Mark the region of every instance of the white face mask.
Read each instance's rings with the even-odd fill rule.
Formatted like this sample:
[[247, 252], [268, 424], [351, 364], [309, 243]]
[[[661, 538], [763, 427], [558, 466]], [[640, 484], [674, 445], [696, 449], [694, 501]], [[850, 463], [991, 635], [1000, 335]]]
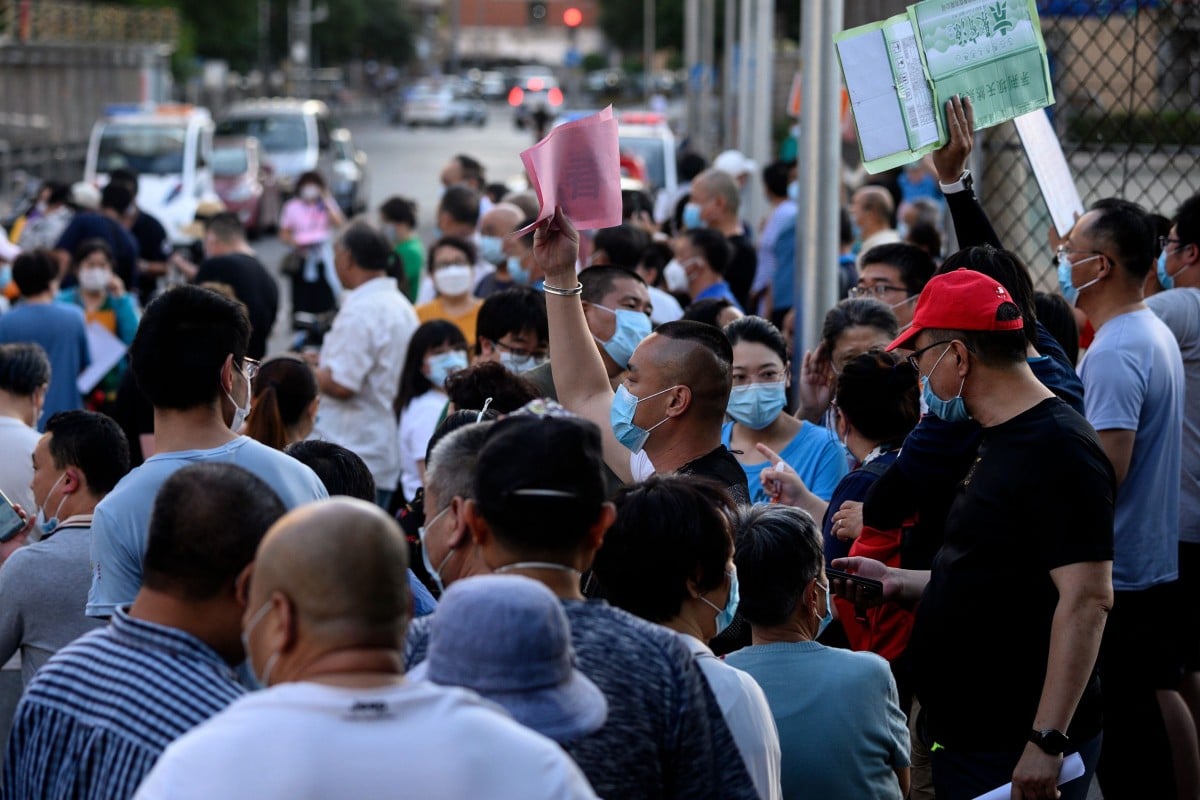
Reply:
[[251, 410], [251, 402], [252, 398], [250, 382], [249, 378], [246, 378], [244, 372], [241, 373], [246, 382], [246, 401], [244, 407], [238, 404], [228, 392], [226, 396], [234, 406], [235, 410], [233, 419], [230, 425], [230, 429], [237, 434], [241, 429]]
[[102, 267], [82, 267], [79, 271], [79, 284], [82, 289], [89, 291], [105, 291], [111, 279], [111, 272], [108, 268]]
[[304, 200], [311, 202], [318, 200], [321, 196], [321, 192], [320, 188], [311, 184], [307, 184], [300, 192], [300, 197]]
[[686, 270], [678, 260], [672, 259], [664, 268], [663, 275], [668, 291], [675, 292], [680, 292], [687, 291], [689, 283]]
[[473, 282], [473, 268], [466, 265], [451, 265], [437, 268], [432, 275], [432, 282], [440, 295], [454, 297], [466, 294], [471, 290]]

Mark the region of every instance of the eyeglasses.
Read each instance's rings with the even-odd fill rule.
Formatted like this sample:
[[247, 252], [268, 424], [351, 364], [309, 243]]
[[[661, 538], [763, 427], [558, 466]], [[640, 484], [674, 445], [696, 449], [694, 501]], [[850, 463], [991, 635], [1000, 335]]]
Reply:
[[863, 298], [873, 296], [874, 298], [881, 299], [889, 292], [898, 293], [908, 292], [906, 287], [900, 287], [884, 284], [876, 284], [869, 286], [857, 286], [851, 287], [848, 294], [850, 298]]
[[784, 373], [778, 370], [772, 369], [767, 369], [761, 371], [754, 375], [742, 374], [734, 374], [732, 378], [732, 384], [736, 386], [754, 383], [776, 383], [784, 380]]
[[544, 361], [547, 355], [544, 351], [537, 352], [522, 348], [512, 346], [500, 340], [495, 340], [494, 344], [519, 359], [532, 358], [539, 361]]
[[1159, 236], [1157, 242], [1160, 250], [1165, 250], [1168, 245], [1185, 246], [1190, 246], [1192, 243], [1176, 238], [1172, 238], [1168, 236]]
[[940, 345], [949, 344], [956, 340], [942, 340], [934, 343], [915, 351], [907, 357], [907, 361], [919, 374], [919, 360], [922, 355], [929, 350]]
[[247, 379], [253, 381], [261, 369], [261, 363], [257, 360], [247, 357], [243, 358], [243, 371]]
[[1104, 252], [1095, 250], [1089, 250], [1070, 247], [1066, 245], [1060, 245], [1056, 250], [1056, 260], [1062, 258], [1065, 254], [1070, 252], [1083, 253], [1099, 256], [1108, 257]]

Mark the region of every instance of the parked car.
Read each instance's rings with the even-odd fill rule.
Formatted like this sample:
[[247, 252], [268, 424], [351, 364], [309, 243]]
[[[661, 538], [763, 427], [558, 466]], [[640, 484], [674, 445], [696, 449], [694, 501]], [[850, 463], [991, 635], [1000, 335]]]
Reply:
[[490, 101], [501, 100], [505, 98], [508, 89], [507, 82], [503, 73], [498, 71], [484, 71], [479, 78], [479, 86], [481, 95], [484, 100]]
[[273, 169], [264, 162], [259, 142], [253, 137], [216, 138], [213, 145], [212, 162], [214, 190], [227, 209], [236, 214], [250, 237], [255, 238], [265, 229], [274, 228], [277, 224], [282, 204]]
[[450, 88], [420, 85], [412, 89], [405, 99], [402, 114], [403, 121], [410, 129], [422, 125], [432, 125], [446, 127], [452, 127], [458, 120], [460, 111], [456, 103], [453, 92]]
[[337, 126], [332, 119], [327, 106], [321, 101], [271, 98], [234, 103], [217, 127], [217, 135], [223, 137], [255, 137], [273, 171], [281, 192], [286, 197], [292, 193], [296, 178], [305, 171], [317, 170], [329, 184], [332, 180], [333, 151], [331, 133]]
[[562, 109], [564, 97], [556, 78], [550, 74], [524, 74], [510, 91], [508, 97], [508, 103], [514, 110], [514, 124], [519, 129], [524, 129], [531, 124], [534, 113], [540, 109], [545, 111], [552, 122]]
[[334, 159], [332, 168], [333, 178], [330, 188], [336, 201], [347, 216], [353, 216], [367, 210], [369, 201], [368, 188], [367, 157], [365, 153], [354, 145], [350, 131], [344, 128], [333, 131], [332, 136]]
[[462, 124], [469, 124], [484, 128], [487, 122], [488, 109], [485, 102], [474, 97], [464, 89], [453, 90], [456, 121]]

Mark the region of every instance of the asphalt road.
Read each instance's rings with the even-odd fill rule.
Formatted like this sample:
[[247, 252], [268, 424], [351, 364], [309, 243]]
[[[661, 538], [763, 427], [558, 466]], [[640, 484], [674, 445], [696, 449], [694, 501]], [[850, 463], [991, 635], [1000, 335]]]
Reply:
[[[419, 235], [427, 244], [434, 239], [434, 214], [442, 187], [439, 178], [441, 170], [452, 156], [463, 152], [484, 164], [488, 182], [504, 182], [525, 176], [518, 154], [533, 143], [532, 133], [517, 130], [512, 122], [512, 111], [505, 105], [492, 105], [486, 127], [426, 128], [411, 129], [389, 126], [380, 115], [344, 120], [352, 132], [356, 143], [368, 156], [370, 211], [363, 217], [374, 224], [378, 223], [377, 209], [384, 200], [393, 195], [409, 197], [417, 202]], [[269, 355], [288, 350], [290, 337], [288, 285], [281, 280], [280, 311], [268, 348]], [[273, 236], [266, 236], [252, 244], [260, 259], [279, 280], [278, 268], [287, 248]]]

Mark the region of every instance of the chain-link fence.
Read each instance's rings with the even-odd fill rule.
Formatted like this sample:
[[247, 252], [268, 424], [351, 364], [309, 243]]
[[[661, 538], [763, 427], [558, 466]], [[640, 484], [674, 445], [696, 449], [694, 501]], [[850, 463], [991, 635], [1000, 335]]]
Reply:
[[[1056, 100], [1049, 112], [1085, 207], [1105, 197], [1122, 197], [1170, 219], [1181, 202], [1200, 189], [1200, 34], [1200, 4], [1192, 0], [1038, 0]], [[976, 186], [1002, 241], [1025, 258], [1041, 288], [1055, 287], [1049, 238], [1050, 218], [1013, 125], [1005, 124], [982, 134], [982, 170]]]

